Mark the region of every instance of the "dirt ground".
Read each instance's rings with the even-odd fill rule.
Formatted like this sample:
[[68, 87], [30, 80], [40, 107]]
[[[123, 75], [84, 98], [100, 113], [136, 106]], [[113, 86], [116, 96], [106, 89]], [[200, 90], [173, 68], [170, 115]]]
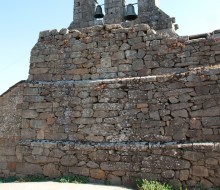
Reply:
[[130, 189], [121, 187], [111, 186], [107, 186], [91, 184], [79, 184], [65, 183], [47, 182], [38, 182], [36, 183], [10, 183], [0, 184], [0, 190], [132, 190]]

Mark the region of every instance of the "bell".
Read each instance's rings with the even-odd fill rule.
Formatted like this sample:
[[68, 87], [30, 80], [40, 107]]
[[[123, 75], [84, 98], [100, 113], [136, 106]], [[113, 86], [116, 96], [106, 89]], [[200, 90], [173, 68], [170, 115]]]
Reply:
[[134, 6], [132, 4], [128, 4], [127, 7], [126, 15], [125, 15], [124, 19], [130, 21], [134, 20], [138, 17], [135, 12]]
[[102, 8], [99, 4], [96, 8], [95, 14], [94, 17], [95, 18], [97, 19], [98, 17], [100, 19], [104, 17], [104, 15], [102, 11]]

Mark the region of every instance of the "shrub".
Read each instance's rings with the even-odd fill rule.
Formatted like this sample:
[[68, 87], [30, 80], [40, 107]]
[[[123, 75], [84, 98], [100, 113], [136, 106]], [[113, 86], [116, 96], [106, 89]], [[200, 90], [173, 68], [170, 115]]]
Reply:
[[155, 181], [149, 181], [145, 179], [143, 180], [137, 180], [137, 183], [139, 190], [174, 190], [174, 188], [172, 186], [167, 184], [163, 184], [159, 182]]
[[56, 179], [57, 182], [64, 183], [82, 183], [82, 184], [90, 182], [88, 181], [90, 180], [86, 177], [82, 176], [79, 176], [75, 175], [77, 176], [72, 175], [70, 176], [66, 176]]

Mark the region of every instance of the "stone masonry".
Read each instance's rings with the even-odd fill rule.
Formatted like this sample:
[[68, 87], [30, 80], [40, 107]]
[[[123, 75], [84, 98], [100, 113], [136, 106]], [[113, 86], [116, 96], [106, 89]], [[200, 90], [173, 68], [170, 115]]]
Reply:
[[90, 177], [92, 181], [103, 180], [110, 180], [114, 184], [132, 185], [134, 179], [138, 177], [169, 182], [178, 186], [182, 185], [190, 187], [200, 184], [210, 187], [219, 185], [220, 146], [219, 141], [220, 126], [219, 65], [220, 47], [218, 30], [214, 32], [207, 39], [203, 38], [189, 40], [189, 37], [171, 37], [167, 34], [158, 34], [147, 25], [143, 24], [128, 28], [123, 28], [119, 25], [96, 26], [82, 29], [82, 31], [63, 29], [59, 31], [54, 30], [41, 32], [38, 42], [32, 50], [29, 80], [20, 83], [1, 96], [1, 157], [0, 168], [1, 176], [42, 174], [51, 177], [70, 174], [76, 174]]
[[95, 25], [95, 18], [94, 20], [95, 9], [97, 5], [96, 1], [94, 0], [74, 0], [73, 17], [73, 21], [70, 25], [69, 28], [81, 28]]
[[147, 24], [136, 24], [131, 27], [118, 24], [106, 24], [79, 29], [67, 29], [44, 31], [40, 33], [38, 41], [31, 51], [30, 68], [28, 80], [19, 82], [0, 96], [0, 177], [10, 176], [43, 175], [51, 178], [73, 174], [86, 176], [93, 182], [109, 181], [113, 184], [133, 186], [136, 178], [143, 178], [168, 182], [176, 186], [183, 186], [192, 189], [197, 186], [203, 186], [208, 189], [220, 186], [220, 55], [220, 29], [211, 33], [192, 36], [179, 36], [156, 31]]
[[[167, 33], [174, 33], [178, 29], [178, 25], [177, 25], [174, 17], [170, 17], [159, 8], [160, 0], [138, 0], [134, 3], [138, 3], [138, 19], [131, 21], [125, 21], [124, 16], [125, 16], [126, 2], [125, 0], [104, 0], [104, 4], [105, 16], [103, 20], [103, 24], [121, 24], [127, 26], [131, 26], [135, 24], [147, 24], [153, 29], [159, 31], [159, 30], [164, 31]], [[73, 22], [70, 24], [69, 29], [79, 29], [85, 27], [93, 26], [101, 23], [99, 21], [95, 21], [94, 15], [95, 13], [95, 9], [97, 5], [98, 1], [94, 0], [74, 0], [74, 13]]]

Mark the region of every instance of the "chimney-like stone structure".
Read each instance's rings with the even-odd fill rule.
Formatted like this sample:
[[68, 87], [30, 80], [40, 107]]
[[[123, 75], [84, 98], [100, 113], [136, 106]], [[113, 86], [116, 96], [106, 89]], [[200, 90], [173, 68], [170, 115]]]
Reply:
[[[105, 15], [103, 21], [98, 20], [96, 21], [94, 17], [95, 11], [98, 1], [96, 0], [74, 0], [74, 12], [73, 21], [69, 27], [71, 29], [78, 28], [76, 29], [92, 26], [99, 24], [119, 24], [123, 23], [129, 25], [129, 22], [124, 20], [126, 5], [126, 0], [104, 0], [104, 6], [102, 6]], [[176, 28], [177, 30], [179, 25], [175, 24], [175, 18], [171, 17], [165, 13], [159, 8], [160, 0], [138, 0], [133, 3], [138, 3], [138, 18], [134, 21], [132, 21], [132, 24], [148, 24], [152, 29], [157, 30], [161, 30], [167, 32], [175, 32]]]
[[105, 0], [104, 2], [105, 12], [104, 23], [107, 24], [119, 24], [125, 21], [124, 19], [125, 5], [125, 0]]
[[91, 26], [95, 25], [95, 20], [94, 16], [95, 12], [95, 9], [97, 5], [97, 1], [95, 0], [74, 0], [73, 17], [73, 22], [70, 24], [69, 29], [80, 28], [88, 27]]
[[160, 0], [138, 0], [138, 23], [145, 23], [147, 24], [152, 28], [156, 30], [165, 30], [170, 29], [174, 31], [178, 29], [178, 25], [176, 24], [175, 23], [175, 18], [173, 17], [171, 17], [165, 13], [159, 8], [160, 2]]

